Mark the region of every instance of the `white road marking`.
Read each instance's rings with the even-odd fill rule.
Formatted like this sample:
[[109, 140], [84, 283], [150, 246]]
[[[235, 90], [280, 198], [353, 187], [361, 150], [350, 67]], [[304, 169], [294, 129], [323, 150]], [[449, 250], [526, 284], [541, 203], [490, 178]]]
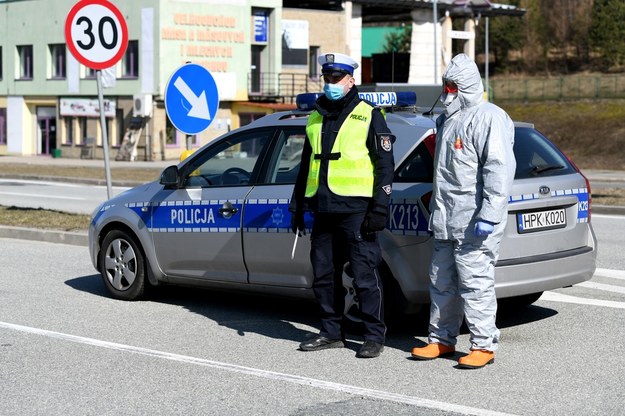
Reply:
[[592, 216], [592, 218], [597, 218], [608, 219], [615, 219], [624, 220], [625, 218], [625, 216], [619, 215], [600, 214], [593, 213]]
[[0, 195], [1, 195], [23, 196], [28, 197], [45, 198], [56, 199], [79, 200], [86, 200], [86, 198], [77, 197], [73, 197], [54, 195], [31, 194], [29, 193], [6, 192], [4, 192], [0, 191]]
[[579, 304], [586, 305], [608, 307], [620, 309], [625, 309], [625, 302], [583, 298], [560, 294], [560, 293], [546, 291], [540, 298], [541, 301], [548, 301]]
[[606, 291], [614, 293], [625, 294], [625, 287], [621, 286], [612, 285], [588, 281], [577, 284], [576, 286], [586, 287], [587, 288], [599, 290]]
[[335, 391], [348, 394], [356, 395], [437, 410], [445, 412], [455, 412], [466, 415], [491, 416], [505, 416], [510, 414], [426, 399], [378, 390], [320, 380], [301, 376], [264, 370], [182, 355], [110, 342], [24, 326], [4, 322], [0, 322], [0, 327], [27, 333], [104, 348], [139, 354], [167, 360], [176, 361], [196, 365], [273, 380]]
[[604, 277], [612, 278], [616, 279], [625, 280], [625, 271], [620, 270], [610, 269], [597, 268], [594, 275]]

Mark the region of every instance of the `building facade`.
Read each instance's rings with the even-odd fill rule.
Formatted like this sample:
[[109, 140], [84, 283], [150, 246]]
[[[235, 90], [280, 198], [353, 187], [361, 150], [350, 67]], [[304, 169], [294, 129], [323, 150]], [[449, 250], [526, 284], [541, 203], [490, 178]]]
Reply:
[[[317, 58], [323, 52], [342, 52], [360, 60], [362, 48], [363, 14], [372, 7], [388, 13], [388, 7], [402, 7], [412, 26], [412, 46], [408, 84], [436, 84], [449, 54], [450, 13], [440, 15], [442, 19], [434, 25], [429, 9], [431, 1], [416, 1], [407, 7], [405, 1], [376, 2], [372, 0], [346, 1], [332, 7], [320, 0], [305, 2], [274, 0], [135, 0], [113, 2], [125, 19], [130, 34], [125, 54], [116, 65], [101, 71], [106, 129], [111, 158], [119, 160], [154, 160], [177, 159], [183, 150], [197, 148], [226, 132], [271, 112], [294, 107], [294, 98], [300, 92], [321, 91]], [[67, 48], [64, 30], [67, 16], [77, 0], [0, 0], [0, 154], [103, 158], [103, 139], [95, 71], [80, 64]], [[187, 136], [177, 130], [168, 119], [163, 100], [171, 75], [182, 65], [189, 62], [200, 64], [210, 71], [216, 82], [219, 94], [219, 108], [209, 128], [194, 136]], [[362, 71], [355, 71], [356, 83], [361, 84]], [[452, 8], [451, 0], [439, 2]]]

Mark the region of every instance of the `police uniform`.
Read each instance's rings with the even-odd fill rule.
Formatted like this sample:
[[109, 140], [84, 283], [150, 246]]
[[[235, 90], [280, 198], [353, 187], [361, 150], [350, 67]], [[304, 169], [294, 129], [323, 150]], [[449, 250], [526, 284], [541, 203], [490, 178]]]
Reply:
[[[345, 299], [342, 278], [343, 266], [348, 260], [365, 328], [365, 344], [359, 353], [361, 357], [377, 356], [383, 347], [386, 329], [383, 313], [383, 289], [378, 267], [381, 260], [381, 251], [376, 232], [385, 227], [394, 169], [392, 146], [394, 139], [380, 109], [360, 99], [356, 86], [352, 87], [341, 99], [331, 100], [327, 93], [317, 100], [307, 126], [307, 140], [304, 145], [299, 173], [289, 209], [295, 217], [302, 216], [304, 211], [312, 211], [314, 218], [311, 240], [311, 259], [314, 275], [313, 290], [320, 306], [322, 325], [319, 337], [336, 343], [310, 342], [301, 344], [300, 349], [313, 350], [342, 346], [343, 332], [341, 326]], [[323, 74], [342, 72], [351, 75], [357, 64], [350, 57], [340, 54], [326, 54], [319, 58]], [[377, 344], [377, 355], [364, 351], [367, 341]]]

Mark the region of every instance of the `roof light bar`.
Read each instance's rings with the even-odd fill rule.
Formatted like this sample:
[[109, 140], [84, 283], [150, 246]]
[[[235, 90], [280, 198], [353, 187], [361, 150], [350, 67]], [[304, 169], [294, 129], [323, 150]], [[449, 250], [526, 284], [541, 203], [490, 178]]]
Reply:
[[[377, 106], [385, 107], [400, 106], [412, 106], [416, 105], [417, 99], [415, 92], [359, 92], [359, 97]], [[299, 110], [310, 110], [314, 108], [314, 102], [324, 93], [304, 93], [296, 96], [296, 105]]]

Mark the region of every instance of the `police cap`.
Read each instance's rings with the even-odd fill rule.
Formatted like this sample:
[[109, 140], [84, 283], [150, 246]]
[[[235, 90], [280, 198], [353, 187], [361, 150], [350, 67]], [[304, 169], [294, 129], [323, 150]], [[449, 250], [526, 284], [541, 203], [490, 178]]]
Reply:
[[355, 60], [348, 56], [344, 54], [338, 53], [326, 53], [328, 54], [323, 54], [318, 57], [318, 62], [322, 68], [322, 74], [326, 74], [336, 72], [353, 75], [354, 70], [358, 68], [358, 64]]

